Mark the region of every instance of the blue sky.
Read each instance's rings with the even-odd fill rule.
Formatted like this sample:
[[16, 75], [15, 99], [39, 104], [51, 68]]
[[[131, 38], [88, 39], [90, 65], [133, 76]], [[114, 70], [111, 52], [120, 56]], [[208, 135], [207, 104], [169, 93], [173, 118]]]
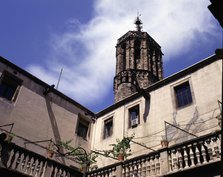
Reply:
[[215, 49], [221, 47], [222, 43], [222, 29], [206, 7], [210, 4], [209, 0], [133, 0], [22, 0], [0, 0], [0, 55], [26, 70], [49, 84], [56, 84], [58, 79], [61, 68], [63, 68], [63, 72], [58, 90], [69, 96], [93, 111], [97, 112], [105, 108], [113, 103], [113, 80], [115, 69], [115, 46], [118, 38], [128, 31], [135, 29], [134, 22], [138, 10], [141, 14], [140, 17], [143, 23], [143, 31], [147, 32], [161, 45], [164, 56], [163, 55], [165, 77], [185, 68], [213, 54]]

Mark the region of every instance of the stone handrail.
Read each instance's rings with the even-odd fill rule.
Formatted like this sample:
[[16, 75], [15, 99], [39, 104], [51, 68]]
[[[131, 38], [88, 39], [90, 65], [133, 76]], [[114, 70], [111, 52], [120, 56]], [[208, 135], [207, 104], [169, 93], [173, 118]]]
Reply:
[[50, 159], [42, 156], [36, 153], [21, 147], [20, 147], [13, 143], [4, 143], [0, 145], [1, 158], [0, 161], [2, 166], [8, 169], [14, 170], [19, 172], [30, 176], [41, 177], [55, 177], [59, 176], [70, 177], [79, 177], [84, 176], [79, 172], [67, 166]]
[[168, 154], [169, 172], [173, 172], [194, 167], [213, 162], [221, 160], [220, 159], [220, 155], [221, 151], [220, 144], [220, 131], [202, 137], [196, 138], [190, 141], [185, 142], [168, 148]]
[[210, 163], [220, 161], [221, 152], [220, 143], [220, 131], [214, 133], [193, 139], [173, 146], [164, 148], [152, 153], [146, 154], [124, 161], [92, 171], [87, 173], [87, 177], [98, 177], [96, 176], [105, 177], [112, 177], [114, 176], [119, 177], [123, 176], [126, 177], [138, 176], [145, 177], [151, 177], [167, 175], [173, 173], [187, 169], [193, 168], [204, 165]]

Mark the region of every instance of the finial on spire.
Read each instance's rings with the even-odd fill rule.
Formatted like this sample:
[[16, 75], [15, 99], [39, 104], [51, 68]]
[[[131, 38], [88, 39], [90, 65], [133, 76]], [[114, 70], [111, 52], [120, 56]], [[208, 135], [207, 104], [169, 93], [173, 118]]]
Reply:
[[142, 15], [138, 13], [140, 12], [137, 11], [137, 17], [134, 24], [136, 25], [136, 27], [137, 31], [141, 32], [142, 26], [143, 23], [141, 21], [139, 17], [140, 16]]

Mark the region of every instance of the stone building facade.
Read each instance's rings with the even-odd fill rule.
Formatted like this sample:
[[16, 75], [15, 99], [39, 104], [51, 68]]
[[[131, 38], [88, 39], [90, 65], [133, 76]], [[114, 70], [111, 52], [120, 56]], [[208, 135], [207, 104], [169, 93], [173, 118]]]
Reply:
[[[122, 166], [123, 170], [122, 174], [128, 173], [132, 175], [134, 171], [147, 174], [146, 176], [154, 176], [171, 175], [174, 170], [182, 171], [190, 166], [205, 164], [219, 161], [219, 138], [221, 110], [222, 64], [223, 54], [222, 50], [216, 50], [215, 54], [193, 65], [166, 78], [163, 78], [162, 53], [161, 48], [156, 41], [145, 32], [141, 31], [142, 23], [138, 17], [135, 22], [137, 31], [129, 31], [119, 39], [116, 48], [116, 73], [114, 79], [114, 85], [115, 103], [98, 113], [94, 113], [57, 90], [34, 76], [0, 56], [0, 130], [8, 133], [12, 131], [15, 135], [13, 142], [20, 146], [47, 157], [46, 148], [50, 142], [58, 143], [62, 140], [72, 140], [72, 147], [82, 147], [88, 152], [101, 152], [112, 149], [110, 145], [116, 143], [117, 137], [120, 141], [123, 137], [134, 135], [131, 145], [131, 155], [128, 159], [137, 159], [130, 162], [125, 160]], [[117, 159], [112, 159], [99, 154], [96, 165], [99, 168], [118, 163]], [[63, 157], [54, 157], [52, 158], [66, 165], [71, 165], [79, 168], [80, 165]], [[102, 175], [112, 176], [112, 168], [107, 171], [99, 171], [92, 176]], [[162, 147], [163, 139], [168, 143], [168, 147]], [[213, 132], [219, 133], [213, 136]], [[204, 139], [207, 134], [208, 139]]]

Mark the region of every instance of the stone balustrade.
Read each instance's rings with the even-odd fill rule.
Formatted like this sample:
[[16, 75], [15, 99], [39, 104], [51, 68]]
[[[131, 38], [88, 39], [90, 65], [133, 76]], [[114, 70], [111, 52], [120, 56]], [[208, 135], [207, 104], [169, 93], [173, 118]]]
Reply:
[[220, 131], [214, 133], [193, 139], [173, 146], [164, 148], [152, 153], [146, 154], [105, 167], [87, 173], [88, 177], [111, 177], [115, 176], [118, 177], [124, 176], [122, 177], [145, 177], [166, 176], [173, 173], [194, 168], [216, 162], [219, 162], [221, 154]]
[[[114, 177], [112, 176], [121, 177], [121, 176], [128, 177], [137, 177], [135, 176], [145, 177], [166, 176], [180, 171], [193, 169], [197, 167], [215, 163], [220, 161], [221, 154], [220, 137], [220, 131], [215, 133], [214, 133], [197, 138], [169, 147], [164, 148], [157, 151], [146, 154], [127, 160], [116, 163], [93, 171], [87, 173], [85, 176], [90, 177]], [[79, 177], [83, 175], [83, 174], [65, 165], [59, 163], [51, 159], [42, 156], [26, 149], [18, 146], [12, 143], [5, 143], [4, 145], [0, 145], [1, 158], [0, 165], [6, 168], [11, 170], [18, 171], [23, 174], [36, 177], [74, 177], [72, 176]]]
[[42, 156], [26, 149], [18, 146], [12, 143], [7, 144], [7, 143], [3, 145], [2, 144], [1, 157], [1, 166], [11, 170], [18, 171], [23, 174], [24, 174], [35, 177], [79, 177], [83, 176], [81, 173], [75, 170], [48, 158]]
[[173, 146], [169, 148], [168, 149], [169, 173], [170, 172], [175, 172], [181, 170], [190, 168], [217, 161], [221, 160], [220, 159], [221, 148], [220, 141], [220, 132], [216, 132], [218, 133], [214, 133], [207, 136], [197, 138], [191, 141], [185, 142], [178, 145]]
[[87, 173], [87, 177], [94, 177], [98, 176], [103, 177], [113, 177], [117, 175], [115, 174], [117, 174], [119, 170], [118, 168], [120, 167], [120, 163], [115, 163], [117, 164], [110, 165], [103, 168], [98, 169], [91, 172], [89, 172]]

